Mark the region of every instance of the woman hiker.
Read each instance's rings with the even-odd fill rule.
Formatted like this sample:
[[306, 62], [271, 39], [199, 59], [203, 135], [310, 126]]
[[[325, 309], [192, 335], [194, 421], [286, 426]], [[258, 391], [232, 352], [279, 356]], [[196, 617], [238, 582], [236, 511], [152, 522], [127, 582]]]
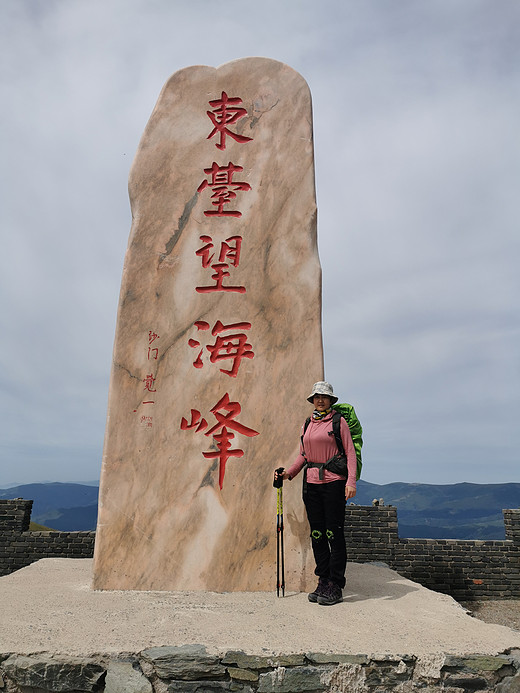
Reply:
[[[332, 605], [342, 601], [342, 590], [345, 585], [345, 575], [347, 556], [344, 534], [345, 502], [356, 495], [356, 454], [348, 426], [344, 418], [340, 417], [340, 433], [346, 455], [346, 471], [344, 457], [339, 453], [333, 433], [332, 422], [334, 412], [331, 407], [338, 399], [333, 393], [333, 387], [327, 382], [322, 381], [314, 384], [312, 391], [307, 400], [315, 406], [310, 422], [302, 427], [302, 440], [298, 457], [292, 465], [281, 475], [284, 480], [291, 480], [305, 467], [303, 498], [310, 527], [312, 547], [316, 565], [315, 573], [319, 579], [316, 589], [308, 595], [309, 601], [325, 605]], [[275, 471], [275, 479], [280, 476]], [[331, 472], [329, 466], [336, 470]]]

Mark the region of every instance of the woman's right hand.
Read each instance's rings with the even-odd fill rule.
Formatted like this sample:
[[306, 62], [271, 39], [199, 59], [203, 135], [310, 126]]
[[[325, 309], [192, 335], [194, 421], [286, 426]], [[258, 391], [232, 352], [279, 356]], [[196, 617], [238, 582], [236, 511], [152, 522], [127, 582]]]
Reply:
[[277, 468], [274, 472], [274, 476], [275, 480], [279, 480], [281, 478], [282, 480], [286, 480], [288, 479], [288, 475], [286, 471], [284, 469], [282, 474], [280, 474], [278, 469]]

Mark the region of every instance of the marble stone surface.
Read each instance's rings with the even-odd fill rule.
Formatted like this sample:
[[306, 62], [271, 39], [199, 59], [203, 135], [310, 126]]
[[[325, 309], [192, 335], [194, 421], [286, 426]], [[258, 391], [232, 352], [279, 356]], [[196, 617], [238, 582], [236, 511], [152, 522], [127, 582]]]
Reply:
[[[217, 67], [193, 66], [175, 73], [164, 86], [143, 135], [130, 173], [129, 188], [133, 221], [124, 264], [111, 376], [94, 563], [94, 589], [247, 591], [270, 590], [276, 587], [276, 493], [272, 486], [273, 468], [289, 465], [298, 453], [300, 426], [312, 408], [305, 399], [313, 383], [324, 378], [321, 326], [321, 272], [317, 250], [311, 95], [304, 79], [286, 64], [263, 58], [246, 58]], [[300, 479], [284, 485], [286, 583], [302, 591], [314, 584], [308, 526], [301, 498]]]

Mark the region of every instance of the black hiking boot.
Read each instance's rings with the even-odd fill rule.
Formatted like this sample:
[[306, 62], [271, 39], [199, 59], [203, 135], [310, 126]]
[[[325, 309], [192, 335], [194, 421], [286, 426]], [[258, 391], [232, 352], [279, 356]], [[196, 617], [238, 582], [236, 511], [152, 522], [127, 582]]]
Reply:
[[342, 593], [342, 589], [336, 584], [330, 581], [323, 591], [319, 594], [318, 599], [318, 603], [321, 605], [333, 605], [342, 601], [343, 599]]
[[316, 588], [314, 591], [308, 594], [308, 600], [313, 603], [317, 603], [320, 596], [324, 591], [327, 586], [328, 582], [325, 578], [320, 577]]

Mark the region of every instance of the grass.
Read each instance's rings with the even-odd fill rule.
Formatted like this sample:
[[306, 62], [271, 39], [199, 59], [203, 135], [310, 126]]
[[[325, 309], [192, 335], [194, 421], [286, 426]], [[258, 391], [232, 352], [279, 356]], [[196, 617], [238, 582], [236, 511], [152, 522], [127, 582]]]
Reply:
[[54, 531], [53, 529], [36, 523], [32, 521], [31, 520], [29, 528], [29, 531]]

